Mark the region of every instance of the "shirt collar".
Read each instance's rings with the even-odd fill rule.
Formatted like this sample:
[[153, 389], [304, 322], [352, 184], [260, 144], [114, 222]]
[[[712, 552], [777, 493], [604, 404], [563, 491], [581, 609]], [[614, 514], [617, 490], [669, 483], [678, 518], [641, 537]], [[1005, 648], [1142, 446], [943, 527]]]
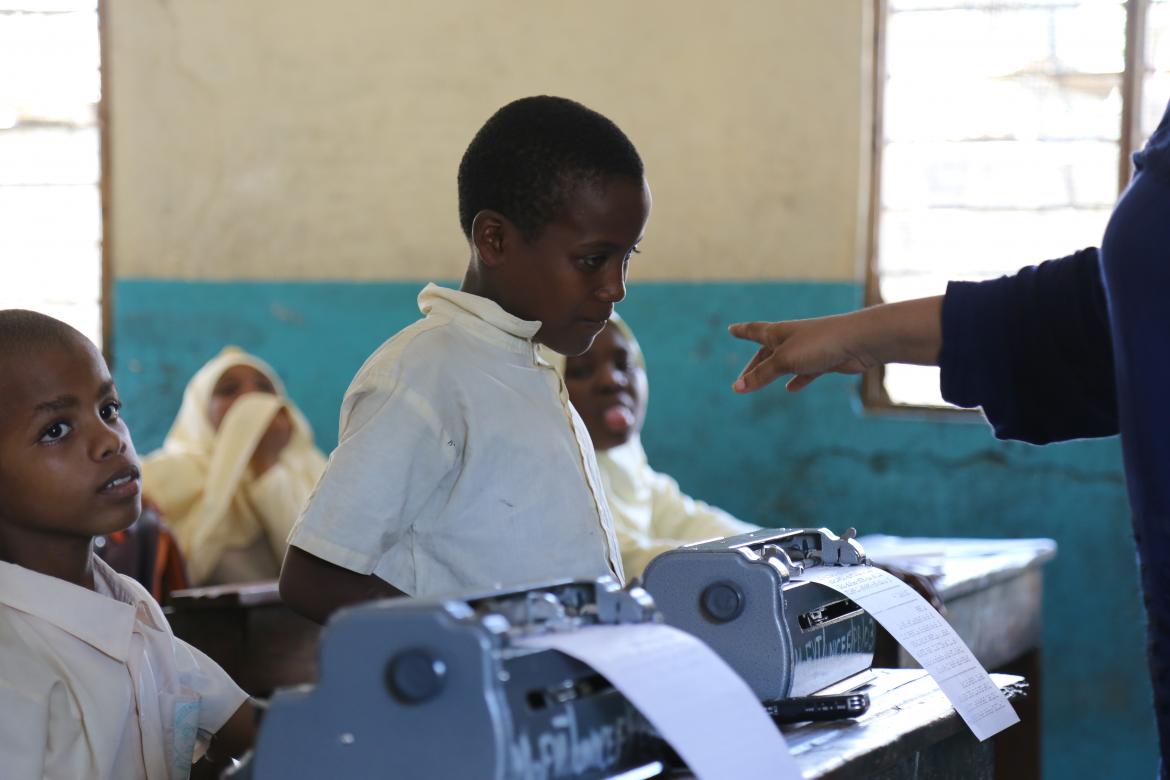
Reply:
[[418, 297], [418, 305], [423, 315], [440, 314], [448, 316], [454, 321], [465, 326], [465, 330], [482, 340], [531, 357], [535, 360], [535, 346], [532, 340], [541, 327], [542, 322], [524, 320], [511, 315], [490, 299], [469, 293], [444, 287], [431, 283], [422, 290]]
[[14, 564], [0, 562], [0, 603], [54, 625], [120, 662], [127, 662], [140, 599], [120, 582], [117, 574], [95, 555], [92, 559], [95, 580], [99, 579], [111, 595], [107, 596], [58, 578], [42, 574]]

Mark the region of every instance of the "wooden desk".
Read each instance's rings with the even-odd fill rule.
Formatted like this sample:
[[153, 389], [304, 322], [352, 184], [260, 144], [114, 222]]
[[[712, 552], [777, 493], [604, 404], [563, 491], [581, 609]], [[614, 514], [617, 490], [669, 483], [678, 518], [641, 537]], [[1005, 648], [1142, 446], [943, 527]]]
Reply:
[[165, 611], [175, 634], [204, 652], [223, 667], [242, 688], [253, 696], [268, 697], [275, 688], [316, 681], [317, 675], [317, 642], [321, 627], [292, 611], [280, 600], [276, 581], [191, 589], [174, 592]]
[[[874, 669], [866, 692], [871, 696], [871, 707], [864, 716], [851, 720], [785, 725], [781, 730], [804, 780], [991, 780], [995, 778], [994, 757], [1000, 752], [999, 741], [1019, 724], [983, 743], [977, 740], [933, 680], [923, 670], [897, 669]], [[992, 678], [1017, 709], [1026, 698], [1027, 683], [1018, 676], [994, 674]], [[694, 777], [685, 769], [666, 773], [670, 780]]]
[[[873, 563], [889, 565], [930, 578], [946, 609], [946, 618], [987, 670], [1023, 676], [1029, 683], [1029, 695], [1017, 707], [1022, 722], [998, 737], [996, 777], [1002, 780], [1032, 780], [1041, 776], [1041, 713], [1042, 566], [1056, 554], [1056, 543], [1049, 539], [1002, 540], [996, 539], [939, 539], [883, 536], [869, 536], [858, 539]], [[917, 663], [880, 628], [875, 666], [917, 667]]]
[[[897, 669], [874, 669], [874, 679], [866, 690], [871, 698], [871, 708], [863, 717], [849, 721], [795, 724], [781, 728], [805, 780], [922, 780], [989, 780], [995, 777], [994, 760], [1001, 738], [1020, 726], [1016, 726], [985, 742], [978, 742], [933, 680], [923, 670]], [[1018, 676], [996, 674], [991, 676], [1017, 708], [1026, 698], [1027, 683]]]

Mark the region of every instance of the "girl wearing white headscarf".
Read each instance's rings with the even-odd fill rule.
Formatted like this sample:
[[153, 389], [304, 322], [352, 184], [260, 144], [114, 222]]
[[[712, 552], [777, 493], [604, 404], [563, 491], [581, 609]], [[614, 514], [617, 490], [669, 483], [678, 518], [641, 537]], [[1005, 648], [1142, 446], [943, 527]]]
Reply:
[[640, 576], [648, 563], [661, 552], [701, 540], [747, 533], [759, 528], [682, 493], [677, 482], [667, 475], [654, 471], [649, 465], [639, 435], [645, 417], [648, 387], [642, 352], [628, 325], [615, 314], [585, 354], [565, 359], [563, 372], [570, 398], [589, 431], [595, 449], [605, 491], [613, 518], [626, 574], [630, 577]]
[[289, 533], [325, 465], [325, 457], [315, 448], [309, 423], [287, 397], [279, 377], [266, 363], [236, 348], [229, 346], [195, 373], [184, 393], [181, 408], [162, 448], [145, 458], [143, 464], [143, 494], [159, 506], [187, 561], [192, 584], [205, 585], [273, 579], [278, 576]]

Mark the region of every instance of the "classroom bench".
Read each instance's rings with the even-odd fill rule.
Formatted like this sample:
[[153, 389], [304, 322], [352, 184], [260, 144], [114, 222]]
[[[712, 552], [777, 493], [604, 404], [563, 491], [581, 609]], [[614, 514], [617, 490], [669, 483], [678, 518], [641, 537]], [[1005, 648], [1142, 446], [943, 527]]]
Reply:
[[250, 695], [266, 698], [278, 687], [314, 682], [317, 674], [317, 643], [320, 626], [294, 612], [281, 601], [276, 581], [207, 587], [175, 591], [165, 611], [176, 636], [197, 647], [222, 666], [235, 681]]

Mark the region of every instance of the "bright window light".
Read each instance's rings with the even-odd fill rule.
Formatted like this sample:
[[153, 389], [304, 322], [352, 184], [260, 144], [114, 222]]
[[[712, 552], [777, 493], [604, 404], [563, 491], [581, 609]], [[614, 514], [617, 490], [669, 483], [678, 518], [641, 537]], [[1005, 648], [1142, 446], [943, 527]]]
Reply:
[[0, 280], [0, 308], [26, 308], [40, 311], [70, 323], [100, 345], [102, 336], [100, 155], [97, 110], [101, 90], [98, 22], [96, 1], [0, 0]]
[[[890, 0], [885, 21], [886, 80], [882, 89], [882, 136], [876, 256], [877, 282], [883, 302], [942, 294], [949, 279], [986, 280], [1099, 243], [1118, 192], [1127, 24], [1124, 0], [967, 0]], [[1156, 0], [1148, 7], [1139, 133], [1143, 142], [1158, 124], [1170, 93], [1170, 1]], [[942, 407], [937, 369], [895, 365], [886, 367], [885, 388], [893, 403]]]

